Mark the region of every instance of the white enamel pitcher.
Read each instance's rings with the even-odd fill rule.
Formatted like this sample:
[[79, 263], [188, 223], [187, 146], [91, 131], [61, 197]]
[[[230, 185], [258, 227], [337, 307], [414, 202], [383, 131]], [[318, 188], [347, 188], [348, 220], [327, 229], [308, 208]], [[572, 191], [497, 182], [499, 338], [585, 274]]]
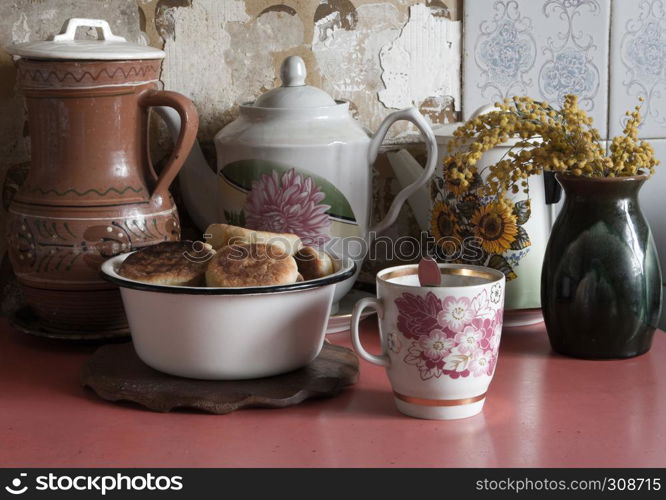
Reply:
[[[255, 229], [298, 234], [305, 244], [322, 247], [338, 255], [352, 257], [360, 268], [371, 239], [394, 223], [406, 199], [431, 178], [438, 160], [436, 139], [429, 125], [415, 107], [389, 114], [373, 136], [350, 115], [348, 102], [337, 101], [320, 89], [305, 84], [306, 72], [304, 61], [299, 56], [289, 56], [283, 63], [281, 69], [282, 86], [269, 91], [253, 102], [240, 105], [240, 116], [221, 130], [214, 138], [217, 154], [217, 172], [211, 171], [198, 146], [194, 147], [180, 175], [180, 184], [185, 203], [195, 223], [202, 229], [212, 222], [225, 222]], [[421, 174], [398, 193], [384, 218], [370, 228], [372, 189], [372, 167], [389, 127], [398, 120], [411, 121], [423, 136], [427, 149], [427, 163]], [[160, 110], [172, 132], [179, 130], [179, 116], [172, 110], [165, 108]], [[356, 276], [336, 287], [336, 302], [349, 291], [355, 280]]]
[[[480, 258], [466, 258], [466, 254], [458, 257], [458, 261], [469, 264], [482, 265], [502, 270], [507, 277], [505, 303], [504, 326], [509, 327], [527, 325], [542, 322], [540, 294], [541, 270], [543, 259], [551, 228], [559, 208], [560, 192], [552, 176], [531, 176], [528, 182], [529, 194], [508, 195], [515, 213], [510, 216], [517, 232], [510, 246], [491, 252], [483, 250]], [[408, 201], [422, 230], [429, 231], [437, 238], [450, 229], [455, 233], [463, 233], [460, 229], [465, 223], [460, 204], [465, 203], [470, 216], [467, 220], [477, 222], [475, 229], [478, 233], [484, 214], [492, 216], [492, 204], [476, 197], [451, 197], [441, 167], [433, 177], [432, 185], [419, 188]], [[396, 153], [389, 153], [388, 157], [400, 185], [409, 185], [419, 176], [421, 168], [413, 157], [402, 149]], [[518, 140], [512, 139], [487, 151], [476, 166], [484, 179], [487, 174], [487, 168], [501, 160]], [[448, 154], [448, 145], [453, 140], [455, 131], [462, 123], [450, 123], [438, 127], [434, 132], [439, 144], [440, 163], [444, 163]], [[480, 108], [473, 114], [472, 118], [492, 110], [494, 106], [488, 105]], [[454, 219], [454, 226], [448, 223]]]

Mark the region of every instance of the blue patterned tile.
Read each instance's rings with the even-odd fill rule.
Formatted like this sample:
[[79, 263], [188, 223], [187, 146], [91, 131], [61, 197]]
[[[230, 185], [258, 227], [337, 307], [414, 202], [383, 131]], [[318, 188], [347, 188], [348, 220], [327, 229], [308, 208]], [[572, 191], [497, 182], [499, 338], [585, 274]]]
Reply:
[[467, 4], [464, 16], [464, 35], [463, 114], [466, 119], [479, 107], [515, 95], [526, 95], [560, 105], [567, 92], [579, 95], [581, 107], [592, 115], [596, 125], [605, 137], [607, 129], [608, 74], [607, 67], [609, 44], [610, 0], [474, 0]]
[[474, 62], [482, 79], [474, 81], [476, 89], [470, 89], [471, 94], [476, 92], [490, 100], [499, 100], [511, 95], [528, 92], [532, 85], [533, 81], [530, 75], [535, 66], [537, 48], [533, 32], [534, 28], [531, 19], [522, 15], [516, 2], [495, 2], [493, 16], [480, 22], [474, 46]]
[[643, 112], [645, 120], [640, 129], [640, 135], [645, 138], [659, 138], [666, 137], [666, 3], [662, 0], [613, 0], [613, 19], [611, 39], [610, 122], [610, 129], [612, 136], [621, 133], [626, 120], [624, 113], [636, 105], [639, 96], [644, 97]]

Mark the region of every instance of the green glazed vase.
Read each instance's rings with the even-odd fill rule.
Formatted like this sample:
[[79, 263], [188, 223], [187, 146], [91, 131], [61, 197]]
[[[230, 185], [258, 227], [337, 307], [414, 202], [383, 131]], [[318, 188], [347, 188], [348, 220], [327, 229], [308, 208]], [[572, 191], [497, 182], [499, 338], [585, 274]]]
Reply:
[[555, 222], [546, 250], [542, 272], [541, 296], [544, 319], [552, 348], [559, 353], [575, 357], [603, 359], [633, 357], [648, 351], [660, 316], [662, 285], [660, 268], [650, 228], [639, 207], [638, 192], [648, 176], [605, 178], [578, 177], [558, 174], [556, 178], [562, 186], [566, 196], [563, 208]]

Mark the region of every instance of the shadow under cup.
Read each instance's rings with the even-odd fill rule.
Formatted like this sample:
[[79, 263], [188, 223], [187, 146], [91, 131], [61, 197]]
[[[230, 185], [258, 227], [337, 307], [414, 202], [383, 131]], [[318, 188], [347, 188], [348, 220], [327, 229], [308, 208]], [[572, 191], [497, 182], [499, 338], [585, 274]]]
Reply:
[[[397, 408], [403, 413], [415, 417], [431, 419], [453, 419], [469, 417], [482, 411], [487, 390], [495, 370], [502, 327], [505, 280], [503, 273], [490, 268], [461, 264], [438, 264], [442, 280], [438, 285], [420, 286], [417, 265], [411, 264], [384, 269], [377, 274], [377, 298], [366, 298], [358, 302], [353, 311], [351, 328], [353, 345], [360, 356], [370, 362], [385, 367], [392, 387]], [[361, 345], [358, 328], [361, 312], [368, 307], [376, 309], [379, 317], [381, 355], [371, 355]]]

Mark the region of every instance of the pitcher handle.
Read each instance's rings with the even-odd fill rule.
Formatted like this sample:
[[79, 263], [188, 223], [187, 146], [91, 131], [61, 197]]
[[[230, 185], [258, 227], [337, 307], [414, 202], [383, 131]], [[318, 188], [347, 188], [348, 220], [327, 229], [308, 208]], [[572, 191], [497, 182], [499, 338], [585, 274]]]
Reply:
[[196, 139], [199, 121], [197, 111], [191, 100], [176, 92], [157, 90], [148, 90], [140, 97], [139, 104], [146, 109], [155, 106], [164, 106], [173, 108], [179, 114], [181, 122], [181, 128], [174, 148], [166, 165], [157, 179], [155, 186], [151, 194], [151, 198], [168, 196], [168, 189], [183, 166]]
[[385, 352], [384, 345], [382, 341], [382, 353], [379, 355], [374, 355], [368, 352], [363, 346], [360, 339], [359, 324], [363, 310], [368, 307], [374, 308], [377, 312], [379, 319], [383, 318], [384, 311], [382, 301], [373, 297], [366, 297], [358, 301], [354, 306], [352, 314], [350, 328], [353, 347], [359, 356], [371, 363], [381, 366], [387, 367], [390, 362], [388, 357]]
[[369, 148], [369, 161], [370, 165], [374, 164], [384, 139], [389, 129], [396, 121], [403, 120], [409, 121], [415, 125], [425, 140], [427, 151], [426, 165], [422, 174], [413, 182], [401, 190], [395, 197], [385, 217], [377, 224], [369, 230], [371, 235], [375, 235], [384, 231], [395, 222], [404, 203], [416, 190], [427, 182], [434, 173], [438, 158], [436, 138], [429, 124], [414, 106], [412, 107], [392, 113], [386, 117], [371, 140]]

